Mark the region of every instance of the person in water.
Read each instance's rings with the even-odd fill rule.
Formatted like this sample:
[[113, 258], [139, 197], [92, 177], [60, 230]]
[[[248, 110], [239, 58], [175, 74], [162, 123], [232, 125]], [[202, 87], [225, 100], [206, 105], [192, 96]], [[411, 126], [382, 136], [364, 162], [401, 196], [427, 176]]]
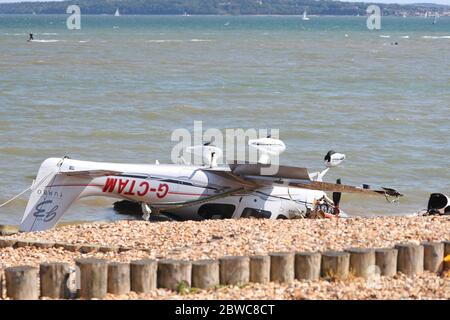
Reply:
[[31, 34], [30, 32], [28, 41], [30, 41], [34, 40], [34, 37], [32, 33]]

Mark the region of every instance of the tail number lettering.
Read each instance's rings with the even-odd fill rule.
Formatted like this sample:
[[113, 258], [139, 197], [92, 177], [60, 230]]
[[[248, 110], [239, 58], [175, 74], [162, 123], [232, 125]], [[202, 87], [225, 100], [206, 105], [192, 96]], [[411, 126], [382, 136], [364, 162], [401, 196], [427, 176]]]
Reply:
[[[169, 191], [169, 187], [168, 184], [164, 183], [158, 185], [158, 188], [151, 188], [149, 182], [145, 181], [138, 183], [134, 180], [122, 179], [111, 178], [107, 178], [107, 179], [103, 187], [102, 192], [107, 193], [112, 193], [117, 192], [118, 194], [122, 194], [130, 196], [136, 195], [141, 197], [145, 196], [150, 192], [154, 192], [159, 199], [166, 197]], [[116, 186], [118, 187], [116, 192]]]
[[160, 184], [159, 186], [156, 194], [158, 198], [163, 198], [167, 195], [169, 188], [167, 184]]
[[48, 204], [51, 205], [53, 202], [53, 200], [47, 200], [40, 203], [36, 206], [36, 211], [32, 214], [37, 218], [43, 218], [44, 222], [48, 222], [55, 218], [57, 211], [59, 207], [58, 205], [53, 206], [50, 210], [43, 209], [42, 207]]

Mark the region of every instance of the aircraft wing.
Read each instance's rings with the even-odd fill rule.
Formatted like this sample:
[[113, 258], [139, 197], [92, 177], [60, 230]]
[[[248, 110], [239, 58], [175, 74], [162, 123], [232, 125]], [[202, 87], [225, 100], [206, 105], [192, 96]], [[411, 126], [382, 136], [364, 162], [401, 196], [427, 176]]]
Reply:
[[301, 182], [290, 182], [289, 185], [301, 188], [313, 190], [318, 190], [332, 192], [351, 193], [355, 193], [371, 195], [381, 195], [397, 197], [404, 196], [394, 189], [388, 188], [381, 188], [381, 190], [360, 188], [348, 185], [339, 184], [323, 182], [313, 181], [303, 181]]
[[348, 185], [339, 184], [315, 181], [311, 180], [307, 169], [299, 167], [279, 166], [279, 170], [275, 175], [263, 174], [262, 169], [270, 167], [269, 165], [257, 164], [231, 164], [230, 167], [231, 171], [229, 174], [239, 177], [242, 181], [259, 183], [260, 185], [277, 183], [278, 184], [287, 184], [291, 186], [312, 190], [316, 190], [330, 192], [353, 193], [372, 195], [379, 195], [397, 197], [404, 196], [394, 189], [389, 188], [371, 189], [362, 188]]

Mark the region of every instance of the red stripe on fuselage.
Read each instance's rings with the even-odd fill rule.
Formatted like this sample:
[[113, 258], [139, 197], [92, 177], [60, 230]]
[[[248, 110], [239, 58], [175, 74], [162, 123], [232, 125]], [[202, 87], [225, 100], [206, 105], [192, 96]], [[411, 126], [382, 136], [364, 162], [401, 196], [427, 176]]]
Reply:
[[168, 192], [168, 194], [180, 195], [191, 196], [210, 196], [207, 194], [193, 194], [189, 193], [173, 192]]
[[[61, 185], [56, 185], [46, 186], [46, 188], [57, 187], [105, 187], [105, 185], [103, 184], [59, 184]], [[169, 190], [168, 194], [174, 195], [189, 196], [198, 196], [200, 197], [209, 196], [209, 194], [196, 194], [192, 193], [174, 192], [170, 192]], [[143, 187], [145, 192], [138, 193], [139, 196], [142, 196], [150, 190], [146, 188], [148, 186], [142, 183], [138, 186]], [[155, 192], [157, 190], [153, 188], [150, 189], [151, 192]], [[111, 193], [114, 191], [108, 191]], [[125, 185], [124, 188], [126, 187]], [[123, 193], [126, 194], [128, 193]]]
[[95, 187], [102, 187], [105, 185], [95, 184], [67, 184], [65, 185], [53, 185], [47, 186], [44, 188], [59, 187], [86, 187], [90, 186]]

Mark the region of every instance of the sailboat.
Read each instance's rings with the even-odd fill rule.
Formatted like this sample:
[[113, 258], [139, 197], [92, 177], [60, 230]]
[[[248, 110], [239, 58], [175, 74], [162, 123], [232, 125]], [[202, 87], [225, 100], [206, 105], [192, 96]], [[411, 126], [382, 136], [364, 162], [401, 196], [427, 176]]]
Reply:
[[309, 20], [311, 19], [307, 17], [307, 14], [306, 9], [303, 14], [302, 20]]
[[116, 9], [114, 16], [117, 16], [115, 17], [120, 16], [120, 14], [119, 9]]
[[434, 17], [433, 24], [436, 24], [439, 17], [439, 15], [437, 12]]
[[428, 12], [425, 12], [424, 18], [427, 19], [428, 17]]

